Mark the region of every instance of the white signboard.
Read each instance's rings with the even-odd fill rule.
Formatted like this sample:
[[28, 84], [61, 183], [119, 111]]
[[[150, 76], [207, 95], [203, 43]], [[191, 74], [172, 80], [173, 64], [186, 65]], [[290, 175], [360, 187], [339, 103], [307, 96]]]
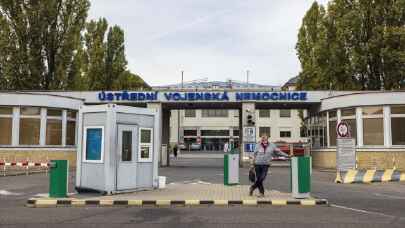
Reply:
[[356, 163], [355, 139], [351, 138], [338, 138], [337, 141], [337, 148], [336, 159], [337, 171], [346, 171], [350, 169], [355, 169]]
[[256, 142], [256, 128], [254, 127], [244, 127], [243, 130], [243, 141], [246, 142]]

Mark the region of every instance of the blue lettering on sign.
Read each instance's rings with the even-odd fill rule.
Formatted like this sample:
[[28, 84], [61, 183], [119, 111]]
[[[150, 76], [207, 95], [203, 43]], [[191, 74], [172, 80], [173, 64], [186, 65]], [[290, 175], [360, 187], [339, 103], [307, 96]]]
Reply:
[[262, 100], [266, 101], [270, 100], [275, 101], [303, 101], [307, 100], [307, 93], [305, 92], [270, 92], [272, 93], [266, 92], [259, 92], [261, 93], [253, 92], [238, 92], [234, 95], [237, 101], [252, 100], [252, 101], [257, 100]]
[[128, 100], [135, 101], [153, 101], [157, 100], [158, 94], [158, 92], [129, 92], [125, 91], [119, 92], [109, 92], [101, 91], [103, 92], [99, 92], [98, 97], [100, 101], [130, 101]]

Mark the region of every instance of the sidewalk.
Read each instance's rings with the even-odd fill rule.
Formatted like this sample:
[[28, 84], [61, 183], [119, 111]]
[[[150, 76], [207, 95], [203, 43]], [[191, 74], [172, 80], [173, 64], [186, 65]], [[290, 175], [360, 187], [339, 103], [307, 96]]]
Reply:
[[142, 191], [131, 193], [126, 193], [104, 196], [96, 196], [89, 194], [76, 194], [72, 195], [68, 198], [61, 199], [41, 198], [35, 198], [28, 200], [27, 206], [32, 207], [78, 206], [86, 206], [90, 205], [105, 206], [143, 206], [147, 205], [160, 206], [184, 206], [207, 205], [223, 206], [234, 205], [248, 206], [267, 205], [314, 205], [327, 204], [326, 200], [313, 198], [302, 200], [292, 198], [290, 193], [285, 193], [277, 191], [267, 191], [265, 198], [260, 198], [248, 195], [249, 187], [248, 185], [225, 186], [221, 184], [215, 184], [199, 181], [198, 182], [180, 183], [172, 183], [167, 185], [166, 188], [147, 191]]

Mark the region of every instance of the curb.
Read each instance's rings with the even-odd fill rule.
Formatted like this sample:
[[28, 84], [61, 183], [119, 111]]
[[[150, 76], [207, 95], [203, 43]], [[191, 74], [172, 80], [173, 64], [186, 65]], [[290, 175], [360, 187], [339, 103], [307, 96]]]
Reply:
[[33, 198], [28, 200], [26, 206], [35, 208], [52, 207], [70, 207], [97, 206], [101, 207], [110, 206], [117, 206], [136, 207], [149, 206], [162, 207], [166, 206], [170, 207], [183, 206], [220, 206], [224, 207], [231, 206], [277, 206], [296, 205], [305, 206], [328, 205], [328, 201], [325, 199], [308, 199], [286, 200], [95, 200], [73, 199], [37, 199]]
[[405, 173], [402, 173], [398, 170], [392, 169], [388, 169], [386, 170], [351, 170], [339, 172], [337, 172], [337, 177], [336, 175], [335, 183], [351, 184], [352, 183], [365, 183], [382, 182], [386, 182], [405, 181]]

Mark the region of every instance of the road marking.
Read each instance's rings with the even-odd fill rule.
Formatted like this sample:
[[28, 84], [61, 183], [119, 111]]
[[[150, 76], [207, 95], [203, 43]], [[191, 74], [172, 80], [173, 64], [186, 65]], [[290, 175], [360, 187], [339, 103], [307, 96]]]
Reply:
[[15, 196], [22, 195], [22, 193], [18, 193], [12, 192], [5, 190], [0, 190], [0, 195], [9, 196]]
[[353, 211], [367, 214], [383, 216], [383, 217], [396, 218], [396, 216], [388, 215], [383, 213], [375, 212], [359, 209], [352, 208], [338, 205], [334, 204], [330, 204], [331, 208], [332, 207], [343, 209], [349, 210]]
[[405, 197], [398, 196], [385, 194], [375, 193], [374, 194], [375, 196], [379, 196], [384, 197], [395, 199], [405, 199]]

